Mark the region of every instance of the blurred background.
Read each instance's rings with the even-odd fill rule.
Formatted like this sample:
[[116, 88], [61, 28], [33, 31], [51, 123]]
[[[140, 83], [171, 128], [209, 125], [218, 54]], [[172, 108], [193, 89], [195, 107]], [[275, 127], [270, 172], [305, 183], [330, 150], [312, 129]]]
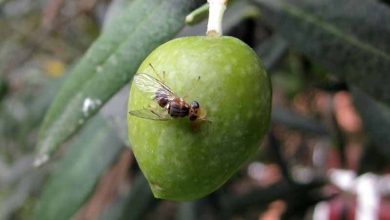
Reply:
[[[106, 23], [115, 19], [121, 8], [130, 7], [132, 0], [0, 0], [0, 219], [76, 219], [265, 219], [390, 219], [390, 121], [389, 98], [390, 29], [389, 1], [361, 0], [324, 0], [311, 3], [302, 0], [285, 12], [278, 5], [289, 1], [241, 0], [232, 1], [225, 15], [224, 34], [239, 38], [252, 47], [261, 58], [272, 80], [273, 90], [273, 103], [272, 122], [268, 134], [258, 152], [219, 190], [200, 200], [181, 203], [154, 199], [128, 145], [126, 120], [128, 85], [123, 86], [82, 129], [66, 141], [49, 163], [39, 168], [33, 167], [40, 127], [47, 111], [60, 88], [84, 54], [106, 27], [116, 23]], [[197, 24], [184, 26], [176, 36], [203, 35], [206, 29], [206, 20]], [[370, 51], [381, 54], [382, 60], [372, 63]], [[373, 81], [358, 73], [363, 68], [366, 74], [377, 78]], [[355, 75], [343, 75], [338, 72], [357, 70]], [[346, 51], [342, 45], [352, 44]]]

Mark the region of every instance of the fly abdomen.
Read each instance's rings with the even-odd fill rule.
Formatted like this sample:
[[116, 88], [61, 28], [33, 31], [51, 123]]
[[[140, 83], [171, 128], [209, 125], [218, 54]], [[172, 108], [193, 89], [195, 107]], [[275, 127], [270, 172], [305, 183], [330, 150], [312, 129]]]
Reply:
[[169, 115], [172, 117], [184, 117], [188, 116], [189, 112], [189, 106], [185, 102], [179, 101], [175, 101], [170, 102], [168, 110]]

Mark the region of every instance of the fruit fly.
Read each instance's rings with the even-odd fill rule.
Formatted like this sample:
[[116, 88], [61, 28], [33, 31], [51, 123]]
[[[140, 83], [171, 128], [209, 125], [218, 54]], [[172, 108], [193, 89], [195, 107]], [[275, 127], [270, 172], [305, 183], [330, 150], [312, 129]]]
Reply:
[[[137, 73], [134, 77], [134, 85], [144, 93], [151, 94], [151, 99], [157, 103], [160, 108], [160, 110], [149, 108], [138, 110], [130, 111], [129, 114], [138, 117], [147, 119], [158, 120], [168, 120], [178, 118], [188, 117], [190, 121], [205, 120], [203, 115], [201, 113], [200, 105], [197, 101], [193, 101], [190, 105], [181, 97], [177, 95], [165, 84], [161, 81], [148, 74], [144, 73]], [[163, 112], [159, 111], [163, 109]], [[153, 70], [155, 69], [151, 66]]]

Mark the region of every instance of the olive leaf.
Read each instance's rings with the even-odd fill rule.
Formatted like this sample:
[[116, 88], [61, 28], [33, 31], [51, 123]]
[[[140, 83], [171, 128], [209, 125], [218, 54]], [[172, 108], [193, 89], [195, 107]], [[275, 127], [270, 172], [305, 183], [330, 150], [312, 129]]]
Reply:
[[119, 15], [115, 22], [111, 22], [105, 30], [89, 49], [79, 63], [73, 70], [56, 97], [46, 116], [40, 131], [40, 138], [37, 146], [38, 154], [35, 165], [39, 165], [48, 160], [50, 155], [57, 149], [60, 144], [66, 140], [82, 126], [92, 116], [118, 91], [129, 81], [141, 62], [151, 50], [172, 37], [183, 26], [185, 16], [192, 8], [194, 1], [171, 0], [136, 0], [123, 9], [127, 12]]
[[102, 27], [102, 30], [103, 32], [110, 31], [109, 29], [116, 26], [114, 25], [118, 22], [120, 22], [121, 16], [128, 12], [127, 11], [123, 9], [127, 9], [134, 1], [135, 0], [112, 0], [112, 1], [106, 12], [104, 20]]
[[184, 202], [180, 203], [180, 204], [176, 217], [179, 220], [194, 220], [200, 218], [198, 217], [197, 208], [197, 203], [193, 201], [189, 201], [191, 202]]
[[365, 128], [371, 140], [375, 145], [379, 152], [384, 155], [390, 160], [390, 149], [389, 145], [390, 141], [390, 108], [382, 103], [376, 101], [359, 89], [353, 86], [352, 90], [352, 94], [354, 99], [354, 103], [357, 109], [360, 114]]
[[38, 202], [35, 212], [35, 219], [44, 220], [49, 220], [54, 219], [58, 220], [65, 219], [70, 219], [82, 205], [91, 193], [100, 177], [109, 166], [117, 157], [123, 145], [122, 141], [117, 137], [115, 133], [102, 117], [97, 116], [90, 122], [80, 134], [72, 145], [68, 149], [65, 156], [60, 162], [57, 168], [49, 179], [44, 188], [43, 194]]
[[336, 0], [311, 1], [305, 0], [251, 0], [262, 8], [263, 18], [268, 22], [292, 45], [311, 58], [350, 83], [359, 87], [372, 96], [390, 105], [390, 85], [390, 61], [390, 8], [383, 4], [370, 0], [346, 0], [342, 1]]
[[136, 175], [132, 183], [130, 191], [127, 193], [120, 195], [113, 204], [106, 209], [99, 218], [99, 220], [118, 220], [116, 219], [131, 220], [144, 219], [148, 209], [150, 209], [158, 203], [158, 200], [154, 198], [150, 189], [147, 181], [145, 177], [141, 174]]

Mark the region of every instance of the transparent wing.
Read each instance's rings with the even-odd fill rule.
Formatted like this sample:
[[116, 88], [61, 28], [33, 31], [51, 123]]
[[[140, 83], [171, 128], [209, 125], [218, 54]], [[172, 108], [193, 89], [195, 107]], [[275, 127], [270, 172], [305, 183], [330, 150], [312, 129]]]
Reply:
[[173, 97], [176, 96], [169, 87], [157, 79], [150, 75], [145, 73], [137, 73], [134, 77], [134, 83], [141, 91], [152, 94], [154, 96], [158, 90], [161, 95], [163, 93], [169, 97]]
[[129, 111], [129, 114], [136, 117], [145, 119], [163, 121], [172, 120], [173, 118], [166, 112], [150, 109], [144, 108], [146, 109], [142, 109]]

